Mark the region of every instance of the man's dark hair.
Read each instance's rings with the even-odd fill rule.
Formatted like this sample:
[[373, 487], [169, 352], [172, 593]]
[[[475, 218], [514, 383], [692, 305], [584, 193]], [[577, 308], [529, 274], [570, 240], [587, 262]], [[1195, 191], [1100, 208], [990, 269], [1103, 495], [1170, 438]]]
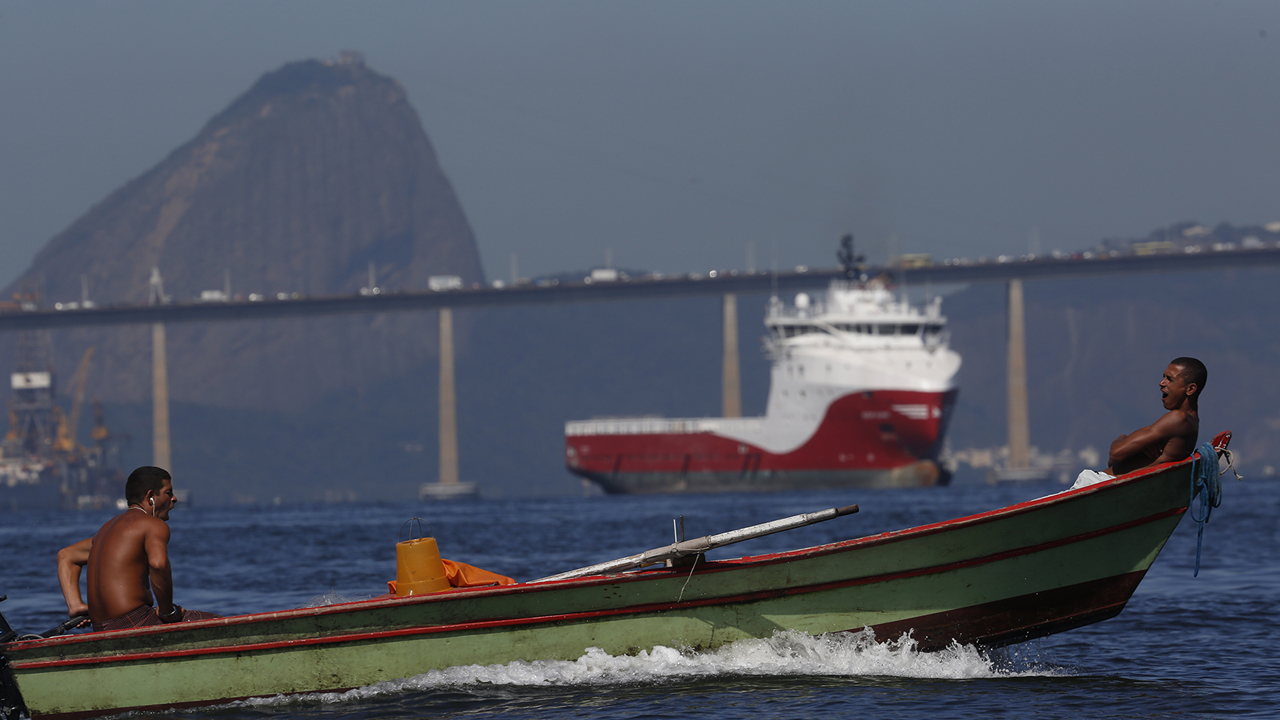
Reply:
[[1182, 368], [1181, 375], [1187, 383], [1193, 383], [1197, 385], [1197, 389], [1194, 395], [1197, 399], [1207, 381], [1207, 369], [1203, 363], [1196, 358], [1188, 357], [1179, 357], [1169, 363]]
[[148, 492], [159, 493], [163, 487], [164, 481], [172, 479], [170, 474], [162, 468], [151, 466], [144, 466], [136, 469], [130, 474], [126, 482], [125, 491], [126, 501], [130, 504], [141, 503]]

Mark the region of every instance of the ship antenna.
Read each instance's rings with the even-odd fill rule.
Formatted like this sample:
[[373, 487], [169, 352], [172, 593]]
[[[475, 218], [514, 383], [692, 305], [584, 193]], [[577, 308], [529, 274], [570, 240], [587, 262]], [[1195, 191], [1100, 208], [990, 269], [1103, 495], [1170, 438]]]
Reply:
[[776, 299], [778, 290], [778, 280], [777, 276], [778, 272], [777, 265], [777, 255], [776, 244], [772, 247], [771, 268], [771, 296]]
[[854, 236], [851, 234], [845, 234], [840, 241], [840, 247], [837, 253], [837, 258], [841, 265], [844, 275], [847, 280], [853, 280], [855, 276], [855, 262], [853, 246]]
[[847, 233], [840, 239], [840, 248], [837, 252], [837, 258], [841, 265], [844, 276], [847, 280], [853, 281], [864, 267], [865, 259], [863, 255], [855, 253], [854, 244], [854, 237], [853, 233]]

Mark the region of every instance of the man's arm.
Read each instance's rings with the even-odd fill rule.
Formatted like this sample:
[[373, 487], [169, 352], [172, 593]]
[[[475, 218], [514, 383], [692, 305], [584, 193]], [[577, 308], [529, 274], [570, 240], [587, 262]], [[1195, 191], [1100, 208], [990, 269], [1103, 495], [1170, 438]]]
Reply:
[[82, 568], [87, 564], [92, 546], [93, 538], [88, 538], [60, 550], [57, 555], [57, 565], [58, 577], [70, 617], [88, 614], [88, 607], [82, 598], [80, 583]]
[[[148, 562], [151, 588], [157, 604], [157, 611], [162, 620], [173, 616], [176, 609], [172, 601], [173, 595], [171, 568], [167, 552], [167, 546], [170, 536], [169, 526], [163, 522], [149, 523], [145, 534], [144, 545]], [[179, 611], [178, 618], [182, 617]]]
[[1109, 460], [1110, 468], [1133, 465], [1135, 460], [1146, 460], [1129, 470], [1152, 464], [1162, 457], [1163, 446], [1171, 439], [1184, 433], [1187, 422], [1186, 413], [1176, 410], [1164, 414], [1153, 424], [1117, 438], [1110, 447]]

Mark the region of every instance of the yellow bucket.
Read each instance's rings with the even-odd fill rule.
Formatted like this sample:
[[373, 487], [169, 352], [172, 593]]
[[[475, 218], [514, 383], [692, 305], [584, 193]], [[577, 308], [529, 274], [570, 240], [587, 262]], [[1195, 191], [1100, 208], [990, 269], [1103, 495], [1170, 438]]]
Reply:
[[396, 543], [397, 570], [396, 575], [396, 596], [421, 595], [450, 589], [451, 585], [447, 577], [435, 538], [425, 537]]

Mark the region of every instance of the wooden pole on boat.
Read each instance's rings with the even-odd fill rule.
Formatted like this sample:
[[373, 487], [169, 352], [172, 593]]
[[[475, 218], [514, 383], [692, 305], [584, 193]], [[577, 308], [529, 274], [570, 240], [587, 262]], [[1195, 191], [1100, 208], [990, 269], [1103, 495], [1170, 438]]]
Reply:
[[1007, 381], [1009, 469], [1024, 469], [1029, 467], [1029, 419], [1027, 389], [1024, 304], [1022, 281], [1015, 278], [1008, 283], [1008, 375]]
[[451, 308], [442, 308], [439, 312], [439, 482], [443, 485], [456, 485], [459, 481], [456, 412], [453, 331]]
[[856, 513], [859, 509], [856, 505], [797, 515], [715, 535], [675, 543], [638, 554], [531, 581], [536, 583], [577, 578], [637, 568], [691, 555], [701, 554], [716, 548]]
[[165, 324], [155, 322], [152, 326], [153, 358], [153, 465], [165, 469], [172, 474], [168, 391]]
[[723, 352], [722, 375], [722, 417], [741, 417], [741, 403], [738, 330], [736, 294], [728, 293], [723, 296]]

